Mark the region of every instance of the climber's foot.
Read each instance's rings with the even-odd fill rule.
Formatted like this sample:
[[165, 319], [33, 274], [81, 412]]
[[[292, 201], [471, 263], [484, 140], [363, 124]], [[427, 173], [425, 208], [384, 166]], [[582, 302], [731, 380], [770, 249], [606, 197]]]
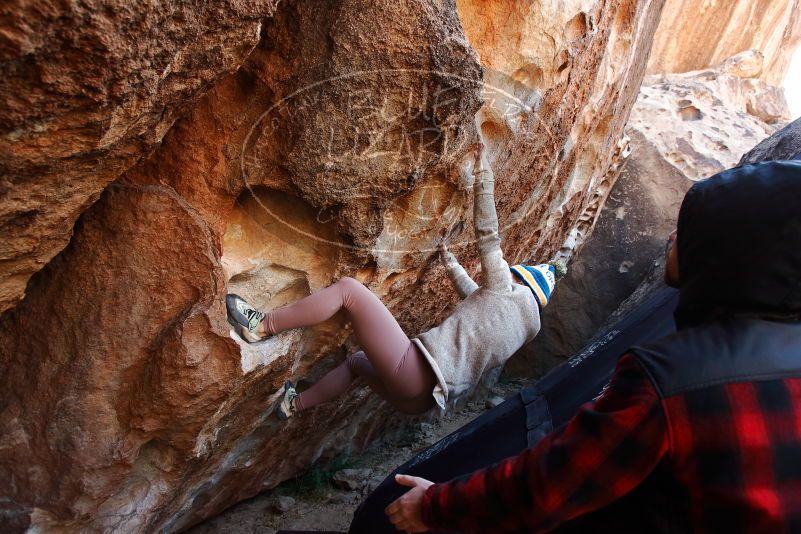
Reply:
[[275, 412], [278, 417], [283, 420], [286, 420], [296, 413], [295, 400], [298, 395], [294, 386], [291, 382], [286, 382], [284, 386], [284, 393], [282, 399], [276, 407]]
[[228, 294], [226, 297], [226, 302], [228, 321], [232, 325], [239, 336], [249, 343], [254, 343], [266, 340], [269, 337], [262, 325], [262, 320], [265, 316], [264, 313], [255, 309], [242, 298], [235, 294]]

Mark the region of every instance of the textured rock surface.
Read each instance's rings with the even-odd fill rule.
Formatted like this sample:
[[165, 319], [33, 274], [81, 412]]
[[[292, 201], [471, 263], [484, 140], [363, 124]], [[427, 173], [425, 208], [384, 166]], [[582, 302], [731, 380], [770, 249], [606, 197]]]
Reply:
[[778, 125], [789, 119], [789, 112], [782, 90], [752, 77], [759, 69], [760, 57], [746, 53], [731, 58], [716, 66], [705, 70], [681, 74], [647, 77], [644, 83], [629, 122], [629, 127], [640, 132], [654, 144], [666, 159], [690, 179], [699, 179], [736, 165], [742, 155], [760, 141], [776, 131]]
[[[584, 346], [618, 306], [645, 278], [663, 249], [667, 235], [674, 229], [681, 201], [692, 182], [738, 164], [742, 154], [756, 143], [777, 130], [777, 125], [764, 122], [787, 115], [783, 92], [753, 77], [761, 69], [762, 59], [760, 54], [743, 53], [705, 71], [646, 78], [625, 130], [631, 139], [631, 153], [604, 207], [594, 231], [571, 264], [568, 276], [563, 280], [543, 316], [543, 330], [536, 340], [517, 354], [506, 367], [506, 373], [519, 376], [539, 376]], [[770, 137], [764, 143], [787, 142], [793, 143], [792, 131], [786, 135]]]
[[[639, 86], [662, 1], [587, 1], [549, 6], [511, 2], [382, 2], [341, 0], [327, 3], [282, 2], [273, 17], [263, 23], [260, 42], [239, 70], [220, 79], [196, 102], [197, 88], [175, 98], [163, 117], [174, 117], [181, 104], [187, 113], [171, 127], [156, 150], [120, 176], [78, 220], [70, 244], [31, 279], [25, 299], [0, 317], [0, 372], [9, 379], [0, 396], [2, 525], [9, 530], [31, 524], [40, 530], [142, 532], [179, 530], [295, 475], [320, 456], [360, 447], [378, 436], [391, 436], [406, 423], [364, 388], [354, 387], [343, 400], [280, 423], [268, 410], [284, 380], [315, 381], [353, 345], [343, 316], [311, 329], [283, 333], [264, 345], [241, 347], [228, 331], [223, 306], [224, 293], [234, 290], [267, 309], [280, 306], [348, 274], [363, 281], [382, 298], [411, 335], [438, 322], [456, 299], [433, 253], [438, 240], [452, 229], [470, 228], [470, 197], [458, 184], [456, 166], [479, 131], [490, 146], [506, 255], [511, 262], [544, 259], [581, 239], [592, 226], [625, 151], [622, 130]], [[145, 142], [138, 133], [168, 127], [147, 113], [142, 127], [103, 150], [91, 152], [96, 169], [116, 168], [88, 188], [96, 191], [144, 153], [160, 134]], [[67, 153], [36, 153], [42, 171], [70, 183], [63, 159], [87, 166], [82, 147]], [[470, 230], [464, 230], [452, 247], [472, 272], [478, 269]], [[71, 230], [65, 207], [57, 233], [29, 214], [32, 235], [63, 239]], [[515, 49], [485, 40], [488, 23], [518, 36]], [[32, 138], [4, 140], [21, 170]], [[207, 83], [235, 66], [222, 62], [217, 70], [198, 64]], [[58, 147], [58, 131], [35, 139]], [[210, 45], [199, 36], [190, 42], [204, 50]], [[238, 47], [253, 35], [240, 28]], [[88, 109], [76, 102], [68, 118]], [[18, 189], [20, 202], [33, 193]], [[226, 13], [215, 22], [226, 27]]]
[[664, 249], [666, 237], [674, 229], [681, 202], [692, 181], [663, 157], [662, 153], [642, 133], [631, 129], [631, 153], [604, 206], [594, 230], [571, 263], [568, 276], [559, 283], [558, 289], [543, 315], [543, 328], [536, 340], [521, 350], [510, 360], [505, 369], [506, 374], [522, 377], [539, 377], [580, 350], [620, 304], [632, 293], [654, 267], [654, 261]]
[[742, 157], [740, 163], [751, 163], [768, 160], [777, 160], [797, 158], [801, 155], [801, 119], [797, 119], [760, 143]]
[[781, 86], [794, 52], [801, 43], [801, 2], [797, 0], [667, 0], [657, 33], [648, 67], [648, 74], [679, 73], [702, 69], [718, 63], [731, 56], [751, 49], [758, 50], [769, 59], [759, 75], [760, 79], [777, 86]]
[[218, 80], [237, 69], [259, 40], [261, 20], [272, 13], [277, 0], [215, 0], [201, 4], [186, 0], [163, 3], [133, 3], [122, 0], [59, 3], [13, 0], [0, 7], [0, 204], [0, 312], [15, 304], [23, 295], [28, 279], [68, 243], [76, 218], [97, 199], [102, 189], [149, 152], [162, 138], [183, 109]]

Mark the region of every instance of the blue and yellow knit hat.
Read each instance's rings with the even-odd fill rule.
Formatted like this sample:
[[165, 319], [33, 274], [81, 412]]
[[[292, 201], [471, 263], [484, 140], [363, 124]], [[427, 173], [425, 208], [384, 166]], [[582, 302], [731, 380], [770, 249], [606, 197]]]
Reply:
[[545, 307], [549, 301], [557, 280], [565, 275], [563, 265], [559, 264], [543, 264], [532, 266], [519, 264], [510, 267], [510, 271], [524, 284], [532, 291], [537, 301], [541, 308]]

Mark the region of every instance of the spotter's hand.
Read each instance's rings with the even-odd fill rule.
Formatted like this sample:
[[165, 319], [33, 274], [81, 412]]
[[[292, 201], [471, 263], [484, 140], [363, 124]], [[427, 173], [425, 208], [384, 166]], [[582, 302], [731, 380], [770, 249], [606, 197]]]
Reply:
[[385, 510], [385, 512], [396, 529], [411, 533], [425, 532], [429, 530], [422, 520], [422, 503], [424, 495], [433, 482], [417, 477], [406, 475], [396, 475], [395, 480], [400, 485], [412, 488], [388, 506]]

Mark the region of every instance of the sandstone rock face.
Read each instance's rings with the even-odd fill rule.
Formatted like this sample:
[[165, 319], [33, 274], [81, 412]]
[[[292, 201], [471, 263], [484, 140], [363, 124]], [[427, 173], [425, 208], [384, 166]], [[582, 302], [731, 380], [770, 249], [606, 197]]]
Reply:
[[[631, 140], [631, 152], [591, 235], [570, 265], [568, 276], [561, 282], [543, 316], [543, 332], [510, 361], [504, 372], [518, 376], [539, 376], [583, 347], [624, 299], [632, 293], [651, 271], [662, 253], [667, 235], [674, 229], [684, 194], [693, 182], [736, 165], [745, 151], [777, 130], [777, 124], [768, 124], [788, 115], [783, 92], [753, 77], [761, 70], [762, 56], [746, 51], [710, 69], [682, 74], [647, 77], [630, 116], [626, 131]], [[769, 137], [764, 143], [782, 142], [784, 154], [796, 147], [801, 151], [797, 138], [788, 130], [786, 135]], [[773, 148], [761, 149], [761, 143], [753, 153], [772, 152]]]
[[165, 3], [132, 3], [127, 1], [64, 3], [13, 0], [5, 3], [0, 20], [0, 206], [0, 232], [4, 237], [0, 250], [0, 313], [14, 304], [23, 296], [28, 279], [68, 244], [75, 219], [98, 198], [102, 189], [145, 155], [158, 143], [185, 107], [224, 76], [238, 68], [259, 40], [261, 21], [275, 9], [276, 0], [217, 0], [203, 4], [182, 0]]
[[666, 160], [675, 166], [687, 177], [694, 180], [706, 177], [736, 165], [742, 155], [760, 141], [775, 132], [779, 124], [789, 119], [789, 111], [782, 90], [753, 77], [759, 70], [759, 55], [745, 52], [709, 69], [682, 74], [646, 77], [628, 126], [640, 132], [656, 146]]
[[[572, 247], [591, 229], [626, 151], [622, 131], [639, 86], [663, 1], [578, 1], [550, 6], [517, 2], [339, 0], [325, 3], [282, 2], [271, 19], [263, 21], [258, 45], [236, 72], [234, 62], [180, 64], [188, 78], [193, 64], [204, 81], [168, 98], [155, 87], [143, 97], [128, 95], [145, 117], [115, 128], [114, 141], [102, 149], [60, 143], [59, 129], [3, 138], [21, 177], [31, 153], [44, 176], [80, 177], [92, 157], [97, 171], [88, 185], [50, 188], [78, 199], [48, 212], [61, 221], [57, 232], [38, 219], [44, 208], [25, 218], [25, 201], [40, 202], [32, 181], [19, 180], [18, 204], [6, 218], [38, 239], [64, 240], [70, 231], [68, 211], [76, 215], [117, 174], [124, 171], [79, 218], [69, 245], [31, 279], [24, 300], [0, 317], [0, 373], [9, 378], [0, 396], [0, 490], [3, 530], [136, 532], [177, 531], [295, 475], [319, 457], [361, 447], [375, 437], [390, 437], [406, 422], [364, 387], [353, 387], [343, 399], [281, 423], [269, 410], [285, 380], [314, 382], [353, 347], [350, 328], [342, 315], [314, 328], [282, 333], [264, 344], [246, 346], [227, 328], [224, 293], [234, 291], [270, 310], [348, 275], [363, 281], [388, 305], [410, 336], [437, 324], [456, 300], [434, 251], [442, 235], [456, 235], [452, 248], [474, 275], [478, 266], [470, 229], [471, 198], [458, 181], [457, 165], [480, 133], [491, 149], [505, 253], [510, 262], [548, 259], [566, 243]], [[188, 57], [203, 59], [215, 32], [222, 32], [243, 51], [253, 45], [258, 9], [209, 14], [209, 35], [186, 40]], [[76, 101], [64, 117], [49, 110], [52, 125], [96, 112]], [[97, 71], [117, 73], [135, 64], [110, 58]], [[517, 39], [489, 39], [488, 27], [502, 28]], [[68, 153], [32, 151], [35, 144], [66, 148]], [[148, 6], [129, 8], [137, 20], [147, 20]], [[96, 134], [113, 123], [98, 119], [87, 131]], [[169, 126], [159, 146], [146, 158], [138, 160]], [[125, 100], [103, 100], [109, 108]], [[33, 78], [29, 92], [42, 88]], [[169, 128], [180, 109], [186, 113]]]
[[776, 86], [782, 85], [794, 51], [801, 43], [801, 1], [792, 0], [667, 0], [654, 43], [648, 66], [648, 74], [679, 73], [702, 69], [719, 63], [730, 56], [752, 49], [759, 51], [769, 60], [758, 75], [760, 79]]

